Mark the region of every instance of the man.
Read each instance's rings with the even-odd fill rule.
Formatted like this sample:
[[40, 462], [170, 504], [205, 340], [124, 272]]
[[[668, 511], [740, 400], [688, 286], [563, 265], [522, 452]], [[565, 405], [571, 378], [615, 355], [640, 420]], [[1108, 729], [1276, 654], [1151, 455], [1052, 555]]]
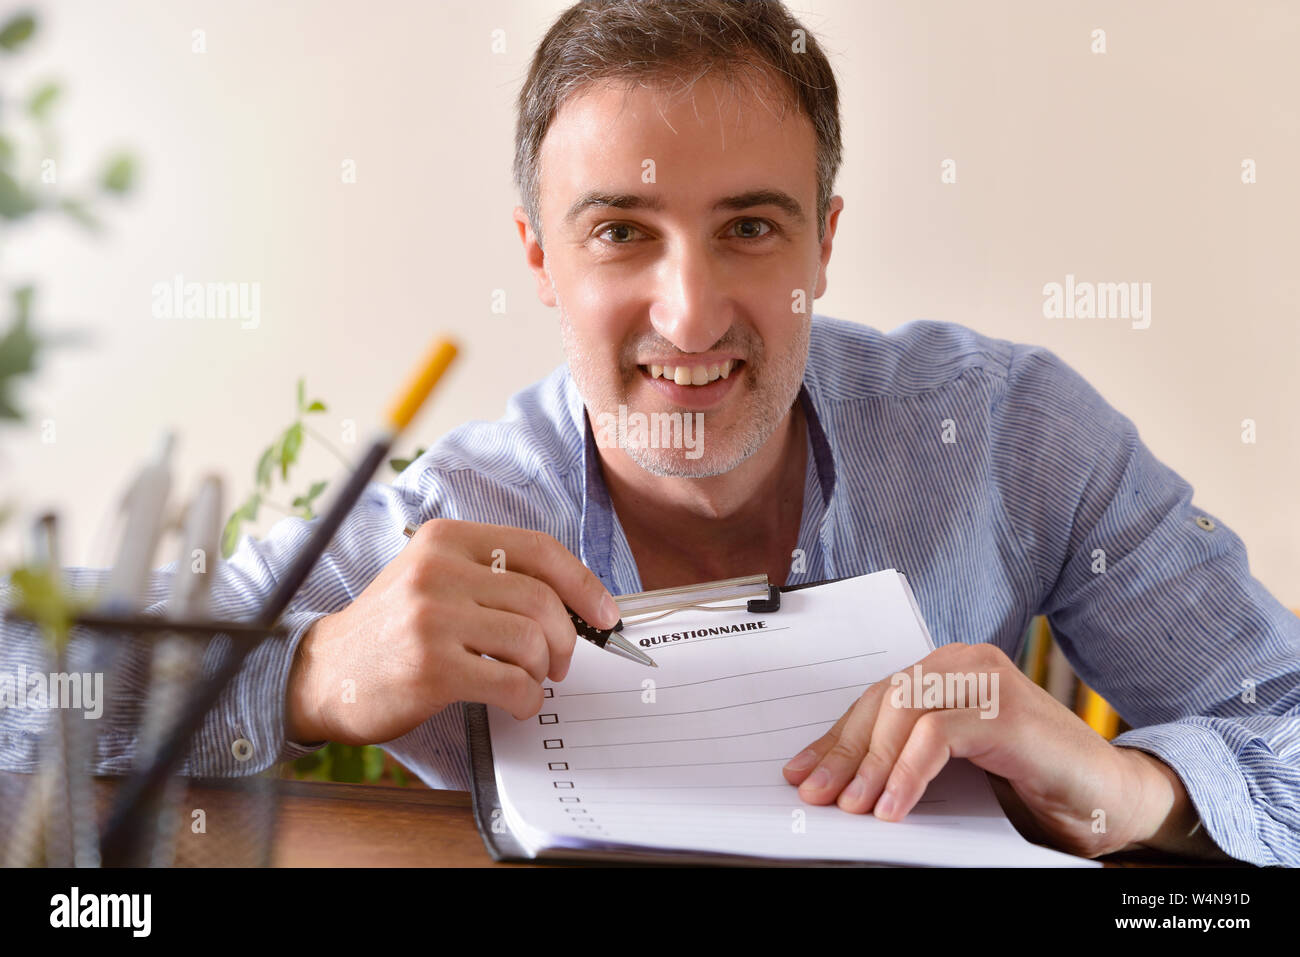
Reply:
[[[372, 485], [285, 617], [291, 634], [259, 650], [204, 727], [187, 769], [195, 773], [248, 773], [332, 740], [383, 745], [434, 787], [469, 786], [460, 701], [487, 701], [523, 719], [540, 711], [543, 679], [564, 679], [576, 640], [563, 604], [602, 626], [618, 617], [609, 595], [762, 571], [789, 585], [895, 567], [907, 572], [939, 650], [920, 662], [926, 671], [1000, 673], [1000, 717], [983, 722], [972, 708], [897, 709], [878, 683], [783, 772], [802, 800], [899, 821], [950, 757], [965, 757], [1005, 782], [1001, 794], [1020, 827], [1040, 841], [1088, 857], [1139, 846], [1271, 864], [1300, 864], [1300, 623], [1250, 576], [1241, 539], [1191, 504], [1192, 488], [1149, 454], [1132, 425], [1051, 352], [984, 337], [950, 323], [914, 322], [890, 335], [809, 313], [823, 290], [843, 200], [831, 193], [840, 155], [837, 89], [826, 57], [779, 3], [642, 2], [579, 3], [560, 17], [540, 45], [521, 96], [515, 172], [524, 202], [514, 217], [541, 302], [557, 308], [568, 364], [513, 398], [504, 419], [455, 429], [388, 486]], [[1109, 743], [1021, 674], [1012, 662], [1031, 616], [1046, 613], [1075, 668], [1136, 727]], [[287, 518], [219, 569], [217, 613], [249, 615], [307, 536], [307, 523]], [[703, 414], [702, 446], [649, 448], [600, 427], [623, 406], [627, 412]], [[31, 767], [30, 740], [7, 746], [9, 765]], [[129, 733], [106, 762], [129, 763]], [[408, 545], [401, 530], [408, 521], [421, 527]]]

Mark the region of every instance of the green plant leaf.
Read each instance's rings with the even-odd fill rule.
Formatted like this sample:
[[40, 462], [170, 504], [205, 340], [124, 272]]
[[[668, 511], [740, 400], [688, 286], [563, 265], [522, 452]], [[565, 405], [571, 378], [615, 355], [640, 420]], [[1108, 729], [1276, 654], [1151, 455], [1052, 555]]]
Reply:
[[28, 316], [20, 314], [6, 334], [0, 340], [0, 385], [11, 377], [35, 371], [35, 357], [39, 347], [39, 340], [30, 334]]
[[106, 191], [119, 194], [125, 194], [131, 189], [135, 176], [135, 164], [133, 158], [128, 154], [119, 154], [110, 159], [101, 177], [101, 186]]
[[14, 288], [12, 293], [17, 317], [21, 319], [27, 319], [31, 313], [31, 305], [34, 297], [35, 289], [30, 284]]
[[297, 462], [303, 439], [303, 428], [301, 422], [296, 422], [285, 431], [279, 446], [279, 460], [282, 480], [287, 481], [289, 466]]
[[17, 314], [11, 326], [0, 339], [0, 419], [23, 420], [24, 416], [10, 393], [17, 377], [31, 374], [36, 369], [36, 357], [41, 342], [31, 334], [28, 319], [30, 308], [32, 289], [28, 286], [16, 290], [14, 294], [15, 307]]
[[309, 507], [325, 488], [327, 483], [324, 481], [317, 481], [312, 484], [307, 494], [296, 496], [291, 503], [295, 507]]
[[47, 82], [38, 88], [29, 99], [27, 107], [29, 114], [38, 121], [46, 121], [50, 109], [61, 93], [61, 88], [57, 82]]
[[9, 19], [0, 29], [0, 48], [12, 53], [19, 49], [35, 32], [37, 21], [32, 14], [24, 11], [17, 14]]
[[320, 751], [313, 751], [296, 759], [293, 763], [294, 771], [306, 773], [316, 770], [323, 762], [323, 758]]
[[427, 450], [420, 446], [410, 458], [390, 458], [389, 463], [390, 467], [399, 474], [406, 470], [410, 464], [419, 458]]
[[259, 458], [256, 468], [255, 475], [256, 486], [270, 490], [271, 475], [276, 459], [277, 445], [273, 443], [265, 449]]
[[362, 756], [364, 767], [364, 776], [367, 781], [377, 781], [383, 776], [385, 754], [381, 748], [371, 745], [362, 746]]
[[364, 765], [360, 747], [343, 744], [336, 742], [331, 742], [325, 747], [330, 750], [333, 764], [330, 778], [335, 781], [354, 783], [360, 783], [363, 779]]
[[102, 228], [102, 224], [89, 210], [87, 206], [83, 201], [72, 198], [64, 198], [59, 201], [60, 209], [92, 232], [99, 232]]
[[222, 542], [222, 549], [223, 557], [227, 559], [233, 554], [238, 545], [242, 526], [245, 521], [255, 521], [261, 502], [261, 496], [259, 492], [254, 492], [229, 518], [223, 531]]
[[222, 543], [222, 554], [224, 559], [229, 559], [234, 552], [237, 546], [243, 522], [241, 517], [237, 512], [229, 517], [223, 530]]
[[13, 220], [22, 218], [37, 208], [37, 202], [29, 193], [25, 192], [8, 172], [0, 169], [0, 217]]
[[57, 652], [66, 644], [72, 625], [81, 603], [63, 590], [57, 571], [42, 567], [20, 566], [10, 575], [10, 581], [16, 590], [18, 597], [16, 607], [39, 624], [52, 649]]
[[303, 509], [303, 517], [309, 520], [315, 517], [312, 507], [313, 501], [319, 496], [326, 486], [326, 481], [316, 481], [306, 494], [295, 497], [292, 502], [293, 507]]
[[305, 413], [318, 412], [323, 412], [327, 411], [326, 405], [321, 400], [314, 400], [303, 410]]
[[304, 411], [305, 399], [305, 386], [304, 379], [300, 377], [297, 381], [297, 407], [299, 412]]

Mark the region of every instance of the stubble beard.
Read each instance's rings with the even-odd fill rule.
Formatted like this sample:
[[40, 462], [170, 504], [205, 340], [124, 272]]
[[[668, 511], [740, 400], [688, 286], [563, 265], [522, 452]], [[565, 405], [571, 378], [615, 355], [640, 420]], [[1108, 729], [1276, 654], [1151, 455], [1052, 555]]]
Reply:
[[[703, 412], [703, 455], [694, 459], [686, 457], [687, 449], [657, 448], [621, 441], [621, 448], [644, 470], [659, 477], [704, 478], [729, 473], [764, 446], [782, 422], [798, 396], [809, 347], [810, 321], [796, 314], [791, 319], [800, 323], [799, 335], [787, 351], [767, 356], [756, 337], [739, 373], [744, 379], [739, 385], [746, 395], [728, 395], [725, 406], [739, 410], [735, 424], [727, 429], [712, 430], [709, 423], [723, 413]], [[628, 383], [642, 374], [634, 365], [629, 379], [619, 389], [608, 386], [609, 370], [585, 348], [576, 335], [561, 301], [556, 293], [563, 347], [577, 389], [591, 415], [607, 412], [616, 416], [620, 404], [627, 406], [628, 413], [648, 410], [632, 408], [627, 399]], [[695, 414], [689, 409], [669, 409], [685, 416]], [[626, 375], [621, 367], [615, 371], [618, 377]]]

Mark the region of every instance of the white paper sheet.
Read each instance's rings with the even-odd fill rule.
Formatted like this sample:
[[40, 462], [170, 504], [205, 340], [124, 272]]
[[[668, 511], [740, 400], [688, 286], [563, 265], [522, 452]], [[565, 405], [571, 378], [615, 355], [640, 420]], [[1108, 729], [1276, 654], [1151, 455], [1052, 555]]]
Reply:
[[[681, 637], [643, 646], [660, 667], [650, 669], [578, 640], [570, 672], [560, 684], [546, 683], [548, 697], [540, 714], [519, 722], [500, 708], [488, 707], [498, 792], [507, 824], [531, 855], [547, 848], [607, 849], [625, 847], [791, 859], [969, 866], [1100, 866], [1096, 862], [1032, 845], [1019, 835], [1001, 809], [984, 772], [964, 760], [951, 760], [903, 821], [893, 823], [827, 806], [807, 805], [782, 775], [781, 767], [834, 723], [867, 686], [921, 660], [934, 648], [900, 574], [892, 570], [783, 594], [781, 611], [762, 615], [741, 610], [680, 612], [644, 625], [625, 625], [624, 636], [635, 642], [677, 634]], [[723, 633], [689, 635], [707, 628]]]

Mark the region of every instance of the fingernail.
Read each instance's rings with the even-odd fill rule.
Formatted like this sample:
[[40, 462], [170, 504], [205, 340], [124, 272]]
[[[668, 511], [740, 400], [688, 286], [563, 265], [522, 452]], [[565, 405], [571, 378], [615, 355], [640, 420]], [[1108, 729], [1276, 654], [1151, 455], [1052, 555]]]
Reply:
[[814, 790], [819, 790], [828, 786], [831, 780], [831, 772], [824, 766], [819, 768], [806, 780], [802, 786]]
[[815, 750], [811, 749], [806, 749], [789, 762], [785, 769], [795, 772], [803, 771], [813, 766], [817, 759], [817, 754]]
[[852, 781], [843, 793], [846, 799], [855, 801], [861, 798], [866, 789], [866, 783], [864, 779], [861, 775], [855, 775]]
[[897, 802], [896, 796], [893, 791], [887, 789], [881, 797], [876, 803], [875, 812], [877, 816], [884, 817], [892, 816], [895, 810]]
[[602, 618], [605, 623], [602, 627], [611, 628], [617, 623], [620, 617], [618, 606], [610, 595], [606, 593], [602, 600], [601, 606]]

